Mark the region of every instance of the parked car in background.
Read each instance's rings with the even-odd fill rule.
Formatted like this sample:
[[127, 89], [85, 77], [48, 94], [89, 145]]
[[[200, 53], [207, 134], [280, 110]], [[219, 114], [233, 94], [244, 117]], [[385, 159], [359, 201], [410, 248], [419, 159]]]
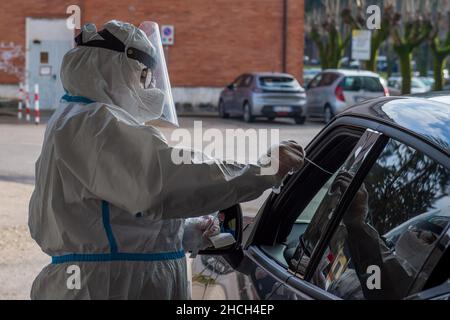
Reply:
[[[419, 77], [413, 77], [411, 81], [411, 94], [417, 94], [429, 92], [433, 88], [423, 82]], [[392, 76], [394, 77], [389, 77], [388, 82], [388, 88], [391, 95], [401, 95], [402, 81], [402, 77], [396, 76]]]
[[435, 82], [435, 79], [432, 77], [427, 77], [419, 76], [418, 79], [422, 81], [429, 89], [429, 91], [433, 90]]
[[334, 116], [341, 112], [349, 106], [366, 100], [382, 96], [388, 96], [389, 94], [387, 87], [383, 86], [381, 77], [377, 74], [369, 71], [334, 69], [329, 69], [322, 72], [315, 77], [306, 87], [307, 101], [307, 113], [309, 117], [322, 117], [325, 122], [329, 122]]
[[[450, 73], [448, 69], [444, 69], [443, 72], [443, 77], [445, 81], [446, 81], [450, 80]], [[434, 72], [433, 70], [429, 70], [427, 73], [427, 76], [434, 79]]]
[[286, 117], [293, 118], [297, 124], [304, 124], [306, 116], [305, 112], [306, 96], [305, 91], [296, 79], [291, 75], [283, 73], [250, 73], [241, 75], [221, 92], [219, 100], [219, 115], [223, 118], [227, 118], [231, 115], [235, 115], [242, 116], [246, 122], [251, 122], [258, 117], [264, 117], [270, 120], [280, 117]]
[[[194, 279], [202, 280], [205, 290], [220, 288], [222, 297], [230, 299], [303, 300], [383, 300], [450, 299], [450, 96], [446, 93], [431, 93], [423, 96], [383, 97], [364, 102], [347, 109], [332, 120], [312, 141], [304, 150], [312, 162], [285, 180], [280, 192], [271, 193], [253, 221], [246, 223], [239, 205], [227, 210], [231, 217], [237, 221], [235, 230], [236, 244], [228, 249], [200, 252], [201, 261], [193, 268]], [[373, 266], [378, 267], [380, 288], [370, 287], [367, 279], [374, 274]]]
[[362, 67], [362, 65], [360, 61], [358, 60], [354, 60], [348, 58], [348, 57], [344, 57], [340, 60], [340, 64], [342, 68], [347, 69], [361, 69]]

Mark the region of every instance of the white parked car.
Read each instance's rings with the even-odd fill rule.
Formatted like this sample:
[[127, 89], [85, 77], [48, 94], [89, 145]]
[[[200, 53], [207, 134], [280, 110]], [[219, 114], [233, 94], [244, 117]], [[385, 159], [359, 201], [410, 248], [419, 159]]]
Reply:
[[[421, 79], [417, 77], [413, 77], [411, 83], [411, 94], [425, 93], [431, 91], [432, 88], [421, 80]], [[388, 88], [392, 95], [399, 95], [401, 94], [402, 82], [402, 77], [390, 77], [388, 80]]]
[[387, 87], [383, 85], [383, 80], [378, 74], [368, 71], [338, 69], [329, 69], [321, 72], [309, 82], [306, 88], [307, 100], [307, 113], [309, 117], [322, 117], [325, 122], [329, 122], [333, 116], [341, 112], [351, 105], [370, 99], [390, 95]]

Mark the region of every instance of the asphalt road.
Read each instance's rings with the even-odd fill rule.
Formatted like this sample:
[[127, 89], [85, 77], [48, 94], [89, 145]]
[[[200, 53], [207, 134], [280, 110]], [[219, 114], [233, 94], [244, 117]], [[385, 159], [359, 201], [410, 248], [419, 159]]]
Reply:
[[[28, 202], [34, 186], [34, 165], [40, 153], [45, 130], [45, 124], [36, 125], [23, 122], [9, 116], [0, 115], [0, 275], [0, 299], [28, 299], [32, 282], [34, 278], [49, 261], [49, 257], [45, 255], [30, 237], [27, 226]], [[227, 129], [278, 129], [280, 140], [295, 140], [304, 146], [323, 128], [321, 123], [307, 123], [303, 125], [296, 125], [290, 120], [283, 120], [270, 122], [260, 121], [250, 124], [246, 124], [238, 119], [220, 119], [212, 117], [182, 117], [180, 121], [180, 128], [185, 129], [185, 134], [189, 133], [194, 134], [194, 121], [201, 121], [203, 130], [216, 129], [224, 134]], [[244, 215], [254, 216], [261, 204], [268, 195], [269, 191], [256, 200], [242, 204]], [[173, 128], [160, 128], [171, 143], [173, 136]]]

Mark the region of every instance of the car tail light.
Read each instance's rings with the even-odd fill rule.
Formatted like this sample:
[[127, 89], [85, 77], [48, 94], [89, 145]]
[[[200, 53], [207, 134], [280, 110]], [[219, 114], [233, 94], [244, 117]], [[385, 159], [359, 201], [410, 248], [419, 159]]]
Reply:
[[337, 99], [343, 102], [345, 102], [344, 92], [343, 91], [343, 87], [339, 86], [337, 86], [335, 90], [335, 95]]
[[390, 95], [389, 91], [387, 87], [384, 87], [384, 95], [387, 97], [391, 96]]

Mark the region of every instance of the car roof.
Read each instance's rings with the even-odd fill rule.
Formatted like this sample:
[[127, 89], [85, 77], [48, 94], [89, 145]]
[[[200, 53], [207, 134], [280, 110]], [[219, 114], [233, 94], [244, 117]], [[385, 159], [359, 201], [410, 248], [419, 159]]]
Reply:
[[282, 77], [288, 77], [295, 78], [291, 75], [286, 73], [274, 72], [256, 72], [252, 73], [248, 73], [250, 74], [259, 77], [275, 77], [273, 76]]
[[363, 76], [380, 77], [380, 75], [374, 72], [369, 71], [365, 70], [345, 69], [325, 69], [327, 70], [323, 70], [323, 72], [332, 72], [341, 74], [345, 76]]
[[450, 155], [450, 91], [445, 92], [437, 92], [418, 95], [391, 97], [385, 97], [368, 100], [360, 104], [349, 107], [336, 117], [353, 116], [372, 119], [381, 122], [387, 123], [393, 126], [409, 132], [430, 143], [445, 153]]

